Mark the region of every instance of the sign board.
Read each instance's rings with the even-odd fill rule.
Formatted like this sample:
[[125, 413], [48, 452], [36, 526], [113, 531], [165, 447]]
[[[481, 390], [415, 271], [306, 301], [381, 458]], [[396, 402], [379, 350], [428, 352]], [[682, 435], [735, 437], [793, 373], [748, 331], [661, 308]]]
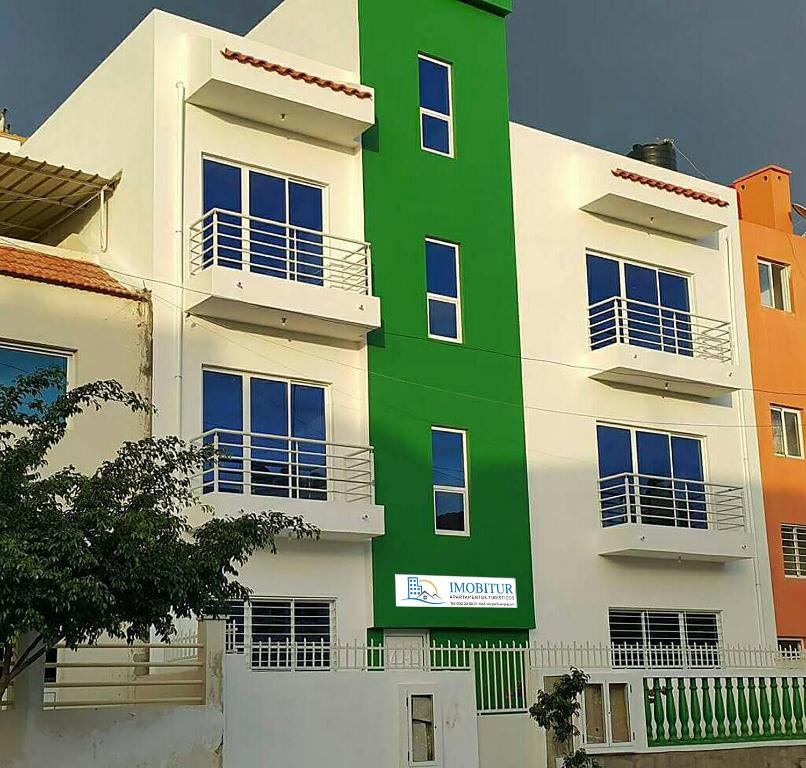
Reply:
[[474, 608], [517, 608], [516, 580], [508, 578], [472, 577], [395, 574], [396, 607], [432, 607], [451, 608], [455, 607]]

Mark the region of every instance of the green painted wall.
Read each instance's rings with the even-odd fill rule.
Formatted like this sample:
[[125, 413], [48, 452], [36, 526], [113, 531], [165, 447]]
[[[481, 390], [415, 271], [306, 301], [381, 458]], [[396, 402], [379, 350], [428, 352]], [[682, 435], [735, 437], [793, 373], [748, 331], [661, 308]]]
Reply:
[[[510, 163], [504, 1], [495, 13], [463, 0], [359, 0], [362, 80], [376, 89], [377, 126], [364, 138], [365, 231], [373, 247], [374, 291], [382, 300], [383, 328], [369, 338], [370, 433], [376, 452], [377, 501], [385, 506], [387, 534], [373, 542], [375, 621], [377, 627], [529, 628], [534, 625]], [[395, 608], [394, 573], [517, 578], [518, 609]], [[434, 533], [430, 431], [432, 424], [468, 430], [470, 537], [441, 536]], [[460, 242], [464, 344], [428, 340], [424, 239], [429, 236]], [[423, 52], [453, 63], [456, 158], [445, 158], [420, 150], [417, 54]]]

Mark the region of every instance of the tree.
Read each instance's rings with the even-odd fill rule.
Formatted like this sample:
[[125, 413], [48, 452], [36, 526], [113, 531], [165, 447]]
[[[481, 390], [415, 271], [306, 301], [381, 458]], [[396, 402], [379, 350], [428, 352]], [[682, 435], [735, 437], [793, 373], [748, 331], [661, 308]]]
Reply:
[[563, 768], [599, 768], [599, 764], [587, 755], [584, 749], [574, 750], [574, 738], [581, 733], [574, 722], [580, 713], [581, 707], [579, 699], [589, 679], [588, 675], [576, 668], [571, 668], [570, 673], [562, 676], [551, 692], [538, 691], [536, 703], [529, 710], [530, 716], [542, 727], [553, 734], [555, 740], [565, 752], [563, 759]]
[[[64, 378], [57, 369], [48, 369], [20, 377], [12, 386], [0, 386], [0, 697], [21, 672], [59, 642], [71, 648], [95, 641], [104, 634], [131, 642], [150, 635], [151, 630], [167, 641], [178, 617], [225, 615], [229, 601], [248, 599], [249, 590], [238, 582], [239, 569], [259, 547], [276, 553], [276, 538], [284, 532], [298, 538], [316, 538], [318, 530], [298, 517], [272, 512], [209, 520], [196, 529], [189, 526], [187, 512], [200, 504], [191, 485], [193, 473], [203, 470], [215, 456], [212, 446], [192, 446], [175, 437], [147, 438], [122, 444], [115, 457], [87, 475], [70, 466], [55, 468], [46, 463], [50, 451], [63, 439], [69, 421], [83, 412], [115, 402], [138, 414], [151, 411], [148, 401], [113, 381], [99, 381], [64, 391]], [[30, 639], [26, 647], [15, 648], [22, 636]]]

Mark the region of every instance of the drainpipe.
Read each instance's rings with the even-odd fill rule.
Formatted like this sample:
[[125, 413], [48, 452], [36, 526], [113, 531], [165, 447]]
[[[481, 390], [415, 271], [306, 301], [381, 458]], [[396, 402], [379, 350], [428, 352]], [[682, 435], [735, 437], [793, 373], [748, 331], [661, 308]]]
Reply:
[[177, 436], [183, 438], [183, 382], [185, 317], [184, 304], [184, 281], [185, 277], [184, 260], [184, 223], [185, 151], [186, 85], [181, 81], [176, 82], [178, 127], [176, 208], [175, 253], [176, 275], [179, 310], [179, 326], [177, 330], [176, 368], [176, 405], [177, 411], [176, 422]]
[[[740, 437], [743, 465], [747, 488], [748, 512], [748, 523], [756, 551], [755, 555], [752, 559], [755, 597], [757, 606], [757, 618], [759, 638], [762, 645], [766, 645], [770, 639], [767, 635], [765, 618], [766, 612], [762, 595], [762, 585], [759, 564], [760, 547], [757, 532], [757, 522], [754, 508], [752, 488], [752, 478], [748, 442], [745, 397], [744, 389], [740, 389], [737, 394], [739, 413], [741, 422]], [[738, 326], [741, 319], [737, 310], [736, 292], [737, 288], [734, 273], [734, 257], [732, 243], [732, 237], [729, 233], [726, 238], [728, 271], [730, 291], [731, 312], [734, 319], [734, 335], [737, 336]], [[739, 359], [738, 343], [736, 353], [738, 362], [745, 363], [745, 361]], [[750, 423], [755, 424], [755, 413], [753, 408], [753, 419]], [[749, 356], [745, 364], [750, 365]], [[766, 536], [764, 544], [766, 548]], [[743, 290], [743, 285], [739, 288]]]

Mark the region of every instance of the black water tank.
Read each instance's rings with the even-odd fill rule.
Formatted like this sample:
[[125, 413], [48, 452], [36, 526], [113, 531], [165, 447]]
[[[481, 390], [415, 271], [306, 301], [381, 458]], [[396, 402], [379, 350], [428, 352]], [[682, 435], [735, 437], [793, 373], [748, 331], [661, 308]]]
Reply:
[[634, 145], [632, 151], [628, 153], [628, 157], [636, 159], [654, 165], [666, 168], [672, 170], [677, 170], [676, 154], [673, 142], [670, 140], [665, 140], [660, 142]]

